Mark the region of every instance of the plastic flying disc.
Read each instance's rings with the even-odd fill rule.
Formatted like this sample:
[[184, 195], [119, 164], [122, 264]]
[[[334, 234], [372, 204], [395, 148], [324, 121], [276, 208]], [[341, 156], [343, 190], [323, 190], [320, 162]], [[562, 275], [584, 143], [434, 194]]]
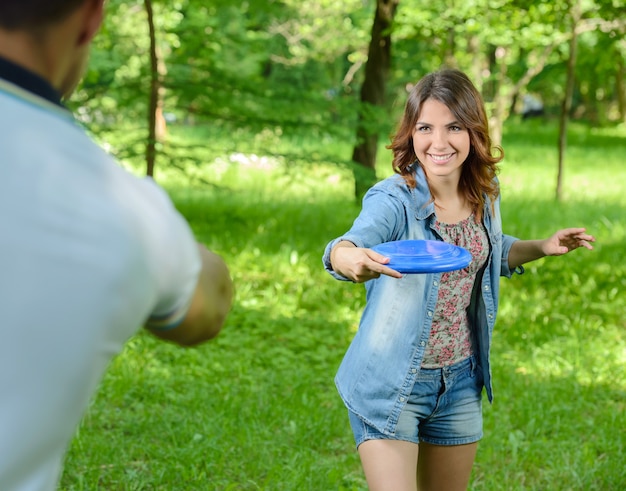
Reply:
[[383, 243], [375, 246], [370, 249], [390, 258], [390, 262], [385, 265], [403, 274], [447, 272], [464, 268], [471, 264], [472, 257], [469, 251], [461, 247], [441, 241], [427, 240], [403, 240]]

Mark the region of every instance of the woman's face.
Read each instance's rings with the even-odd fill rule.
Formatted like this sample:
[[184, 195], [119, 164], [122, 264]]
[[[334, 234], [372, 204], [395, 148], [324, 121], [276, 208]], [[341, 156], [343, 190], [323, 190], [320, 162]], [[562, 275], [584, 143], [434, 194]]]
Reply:
[[470, 138], [468, 130], [458, 121], [446, 105], [434, 99], [428, 99], [423, 104], [413, 134], [413, 144], [415, 153], [430, 180], [437, 177], [456, 180], [460, 179], [462, 166], [470, 152]]

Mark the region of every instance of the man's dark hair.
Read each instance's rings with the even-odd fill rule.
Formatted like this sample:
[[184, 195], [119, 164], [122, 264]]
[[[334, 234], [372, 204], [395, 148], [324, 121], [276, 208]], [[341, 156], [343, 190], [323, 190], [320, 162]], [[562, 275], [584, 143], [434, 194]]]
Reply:
[[8, 30], [41, 28], [62, 20], [79, 6], [89, 0], [0, 0], [0, 27]]

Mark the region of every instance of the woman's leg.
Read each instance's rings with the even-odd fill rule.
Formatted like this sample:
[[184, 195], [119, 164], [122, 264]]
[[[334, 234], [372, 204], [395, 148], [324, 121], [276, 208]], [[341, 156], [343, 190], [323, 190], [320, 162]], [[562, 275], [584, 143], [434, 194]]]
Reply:
[[474, 443], [464, 445], [446, 446], [434, 445], [422, 442], [420, 446], [417, 476], [419, 485], [419, 491], [466, 491], [469, 482], [478, 444]]
[[417, 491], [416, 475], [418, 456], [418, 445], [405, 441], [380, 439], [378, 440], [368, 440], [359, 445], [358, 449], [368, 485], [370, 491]]

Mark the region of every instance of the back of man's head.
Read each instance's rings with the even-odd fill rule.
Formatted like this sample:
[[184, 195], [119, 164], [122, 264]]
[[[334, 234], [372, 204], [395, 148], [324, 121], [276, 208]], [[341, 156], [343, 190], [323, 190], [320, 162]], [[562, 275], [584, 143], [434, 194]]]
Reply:
[[62, 20], [79, 6], [89, 0], [0, 0], [0, 28], [7, 30], [28, 30], [41, 28]]

